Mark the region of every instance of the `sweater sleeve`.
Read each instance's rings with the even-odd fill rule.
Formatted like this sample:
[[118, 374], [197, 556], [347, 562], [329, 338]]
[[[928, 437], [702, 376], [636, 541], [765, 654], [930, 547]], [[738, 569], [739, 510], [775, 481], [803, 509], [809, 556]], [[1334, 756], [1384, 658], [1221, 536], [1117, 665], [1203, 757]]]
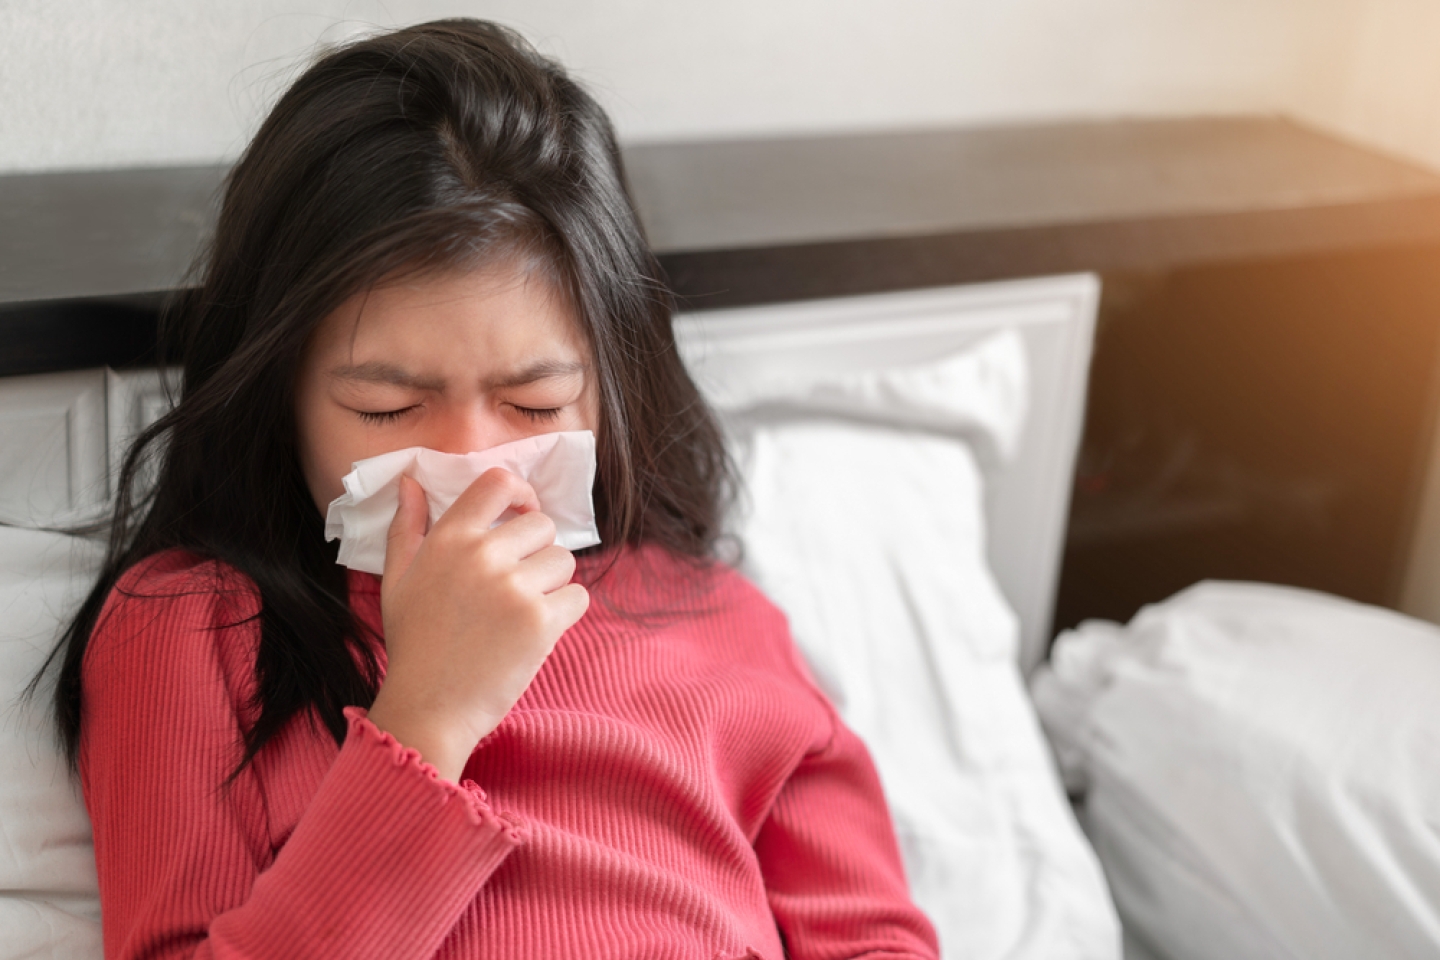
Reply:
[[754, 843], [772, 908], [791, 960], [815, 960], [837, 958], [936, 958], [939, 950], [932, 926], [911, 900], [893, 828], [877, 774], [864, 744], [831, 710], [833, 737], [821, 748], [806, 755], [781, 790]]
[[255, 641], [259, 618], [234, 616], [220, 591], [183, 586], [179, 589], [113, 591], [89, 645], [82, 672], [84, 716], [80, 763], [86, 802], [93, 821], [106, 958], [244, 958], [250, 960], [287, 957], [430, 958], [496, 867], [520, 841], [517, 828], [491, 811], [479, 787], [450, 784], [353, 708], [347, 710], [349, 735], [279, 854], [272, 851], [264, 793], [252, 766], [227, 783], [242, 753], [240, 730], [245, 698], [226, 662], [225, 644]]

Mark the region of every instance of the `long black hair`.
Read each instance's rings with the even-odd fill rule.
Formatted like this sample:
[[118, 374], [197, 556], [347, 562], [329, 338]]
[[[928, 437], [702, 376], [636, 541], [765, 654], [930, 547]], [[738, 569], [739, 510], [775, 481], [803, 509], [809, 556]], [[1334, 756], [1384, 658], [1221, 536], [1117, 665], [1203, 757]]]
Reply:
[[474, 20], [444, 20], [365, 39], [325, 53], [284, 94], [228, 177], [214, 241], [200, 264], [198, 282], [161, 317], [160, 356], [183, 367], [183, 388], [175, 408], [142, 433], [124, 460], [103, 571], [46, 665], [60, 663], [54, 711], [71, 763], [76, 761], [82, 720], [81, 663], [101, 609], [124, 570], [169, 547], [219, 561], [250, 578], [260, 597], [256, 722], [246, 730], [243, 766], [295, 716], [311, 710], [339, 743], [344, 733], [343, 706], [371, 704], [380, 680], [376, 652], [348, 604], [347, 581], [300, 470], [294, 410], [294, 383], [300, 357], [318, 322], [349, 297], [400, 271], [469, 268], [516, 254], [544, 271], [573, 309], [592, 351], [600, 402], [596, 511], [605, 544], [652, 543], [703, 561], [716, 542], [730, 471], [715, 421], [680, 362], [670, 326], [673, 304], [628, 196], [613, 130], [599, 105], [560, 69], [504, 27]]

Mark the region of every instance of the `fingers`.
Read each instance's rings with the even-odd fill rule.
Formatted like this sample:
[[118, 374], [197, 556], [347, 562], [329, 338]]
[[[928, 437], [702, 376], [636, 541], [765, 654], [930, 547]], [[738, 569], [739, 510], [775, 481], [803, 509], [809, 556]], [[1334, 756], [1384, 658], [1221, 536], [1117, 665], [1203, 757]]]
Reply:
[[[412, 477], [401, 476], [399, 494], [400, 503], [387, 535], [386, 575], [405, 573], [428, 536], [438, 542], [429, 551], [440, 549], [443, 554], [459, 549], [459, 555], [488, 559], [492, 569], [510, 568], [522, 573], [515, 565], [536, 557], [536, 562], [525, 570], [522, 580], [538, 592], [547, 593], [566, 583], [574, 571], [574, 560], [568, 551], [555, 545], [556, 531], [555, 522], [539, 510], [539, 503], [533, 488], [525, 481], [501, 468], [493, 468], [474, 480], [437, 522], [433, 530], [427, 530], [428, 510], [424, 490]], [[492, 527], [507, 511], [519, 514]]]
[[428, 511], [425, 494], [422, 487], [411, 477], [402, 475], [399, 482], [399, 507], [388, 529], [383, 576], [393, 579], [392, 575], [401, 576], [408, 569], [424, 539], [428, 522]]
[[577, 623], [588, 609], [589, 597], [588, 591], [579, 583], [569, 583], [547, 595], [546, 600], [549, 614], [558, 630], [557, 636]]
[[545, 513], [531, 512], [513, 518], [490, 530], [487, 538], [490, 542], [490, 546], [517, 560], [528, 557], [554, 544], [556, 539], [556, 528], [554, 522]]
[[[474, 480], [436, 524], [436, 532], [474, 544], [484, 543], [482, 550], [496, 560], [519, 561], [554, 543], [556, 531], [553, 521], [540, 511], [539, 501], [532, 487], [517, 476], [501, 468], [493, 468]], [[519, 514], [492, 528], [496, 521], [508, 512]]]
[[474, 481], [460, 495], [444, 516], [451, 524], [462, 523], [472, 526], [479, 531], [485, 531], [509, 509], [521, 514], [538, 511], [540, 507], [538, 499], [532, 487], [519, 477], [502, 468], [496, 467], [488, 470]]
[[520, 584], [524, 589], [546, 594], [553, 592], [568, 583], [573, 575], [576, 565], [573, 555], [565, 548], [551, 543], [528, 556], [518, 566], [516, 572]]

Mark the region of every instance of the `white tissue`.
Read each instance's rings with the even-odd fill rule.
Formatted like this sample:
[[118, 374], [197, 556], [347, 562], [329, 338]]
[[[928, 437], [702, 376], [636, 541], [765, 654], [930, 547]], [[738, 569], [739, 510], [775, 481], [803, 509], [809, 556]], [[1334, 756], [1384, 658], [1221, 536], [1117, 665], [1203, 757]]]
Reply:
[[[594, 434], [588, 430], [545, 433], [468, 454], [449, 454], [421, 447], [406, 448], [354, 463], [343, 481], [346, 492], [329, 505], [325, 534], [327, 540], [341, 539], [338, 562], [353, 569], [376, 574], [383, 573], [388, 529], [399, 506], [399, 478], [406, 474], [418, 481], [426, 493], [430, 525], [434, 524], [472, 482], [490, 468], [501, 467], [528, 481], [535, 491], [542, 511], [553, 520], [557, 528], [556, 543], [572, 551], [600, 543], [591, 496], [596, 466]], [[511, 516], [508, 512], [496, 524]]]

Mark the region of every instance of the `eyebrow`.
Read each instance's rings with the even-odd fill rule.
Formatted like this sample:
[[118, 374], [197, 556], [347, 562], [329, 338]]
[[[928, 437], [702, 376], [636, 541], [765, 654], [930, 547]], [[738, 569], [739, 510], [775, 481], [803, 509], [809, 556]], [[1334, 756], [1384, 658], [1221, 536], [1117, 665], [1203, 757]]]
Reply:
[[545, 379], [574, 377], [584, 373], [588, 365], [581, 361], [564, 361], [547, 359], [537, 361], [518, 370], [489, 379], [484, 384], [489, 389], [500, 389], [524, 385]]
[[[355, 382], [395, 385], [420, 390], [442, 391], [446, 385], [444, 379], [413, 374], [394, 364], [383, 361], [370, 361], [366, 363], [336, 366], [329, 371], [330, 378]], [[538, 360], [522, 368], [488, 379], [484, 384], [487, 389], [500, 389], [525, 385], [544, 379], [575, 376], [584, 372], [587, 366], [584, 362], [551, 360]]]

